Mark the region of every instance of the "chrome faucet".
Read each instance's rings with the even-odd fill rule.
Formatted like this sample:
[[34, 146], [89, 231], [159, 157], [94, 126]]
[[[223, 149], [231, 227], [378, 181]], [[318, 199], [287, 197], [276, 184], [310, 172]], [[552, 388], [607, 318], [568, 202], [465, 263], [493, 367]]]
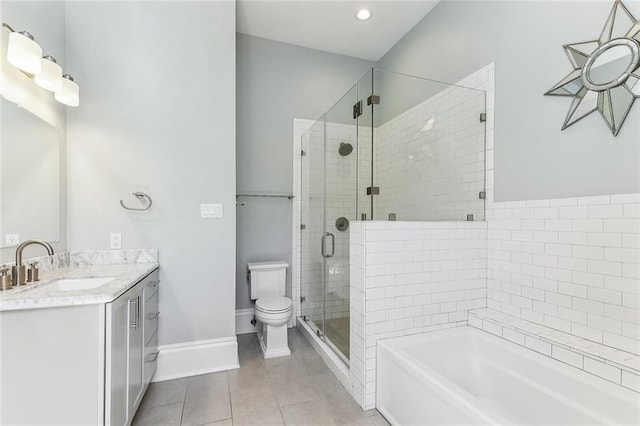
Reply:
[[27, 240], [20, 244], [16, 249], [15, 264], [12, 268], [12, 280], [14, 286], [25, 285], [25, 267], [22, 263], [22, 255], [23, 251], [26, 247], [30, 245], [37, 244], [43, 246], [47, 251], [48, 255], [53, 255], [54, 251], [53, 247], [47, 242], [42, 240]]

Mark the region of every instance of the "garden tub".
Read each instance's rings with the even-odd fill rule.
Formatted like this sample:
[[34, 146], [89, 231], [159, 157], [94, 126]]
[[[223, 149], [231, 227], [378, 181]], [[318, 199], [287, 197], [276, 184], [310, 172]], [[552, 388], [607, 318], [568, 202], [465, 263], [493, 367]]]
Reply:
[[466, 326], [434, 332], [377, 341], [377, 383], [376, 408], [394, 425], [477, 424], [504, 424], [535, 425], [640, 424], [640, 394], [473, 327]]

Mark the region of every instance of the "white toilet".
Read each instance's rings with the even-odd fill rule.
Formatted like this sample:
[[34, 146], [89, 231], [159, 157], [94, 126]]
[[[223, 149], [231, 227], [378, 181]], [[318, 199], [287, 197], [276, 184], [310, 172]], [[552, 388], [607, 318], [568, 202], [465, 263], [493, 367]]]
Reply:
[[260, 346], [264, 358], [272, 358], [290, 355], [287, 334], [287, 323], [292, 316], [293, 310], [291, 299], [284, 297], [286, 293], [286, 270], [289, 264], [282, 261], [262, 262], [247, 263], [250, 276], [251, 299], [255, 301], [255, 317], [259, 323], [257, 327]]

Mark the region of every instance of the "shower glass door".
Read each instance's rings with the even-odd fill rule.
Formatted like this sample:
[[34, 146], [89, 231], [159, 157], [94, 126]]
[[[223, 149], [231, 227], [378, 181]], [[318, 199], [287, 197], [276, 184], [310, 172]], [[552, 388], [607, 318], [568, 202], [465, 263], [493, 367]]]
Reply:
[[325, 115], [325, 168], [324, 227], [323, 247], [321, 252], [324, 262], [325, 324], [325, 340], [344, 361], [348, 362], [349, 355], [350, 323], [349, 246], [350, 242], [349, 233], [350, 222], [357, 219], [356, 195], [357, 161], [358, 156], [357, 117], [355, 119], [353, 108], [357, 101], [357, 86], [353, 86]]
[[301, 223], [305, 226], [301, 231], [301, 314], [308, 325], [348, 364], [350, 331], [349, 300], [349, 225], [357, 216], [356, 185], [358, 165], [358, 133], [357, 119], [353, 115], [353, 107], [357, 99], [357, 86], [356, 85], [302, 136], [302, 148], [305, 153], [302, 157], [301, 170]]

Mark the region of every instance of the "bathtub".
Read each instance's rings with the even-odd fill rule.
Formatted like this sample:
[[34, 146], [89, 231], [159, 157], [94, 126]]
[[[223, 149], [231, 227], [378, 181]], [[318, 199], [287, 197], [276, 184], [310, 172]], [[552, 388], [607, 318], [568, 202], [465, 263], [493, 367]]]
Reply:
[[377, 341], [377, 383], [376, 408], [394, 425], [479, 424], [502, 424], [535, 425], [640, 424], [640, 394], [609, 382], [545, 356], [474, 328], [466, 326], [435, 332]]

